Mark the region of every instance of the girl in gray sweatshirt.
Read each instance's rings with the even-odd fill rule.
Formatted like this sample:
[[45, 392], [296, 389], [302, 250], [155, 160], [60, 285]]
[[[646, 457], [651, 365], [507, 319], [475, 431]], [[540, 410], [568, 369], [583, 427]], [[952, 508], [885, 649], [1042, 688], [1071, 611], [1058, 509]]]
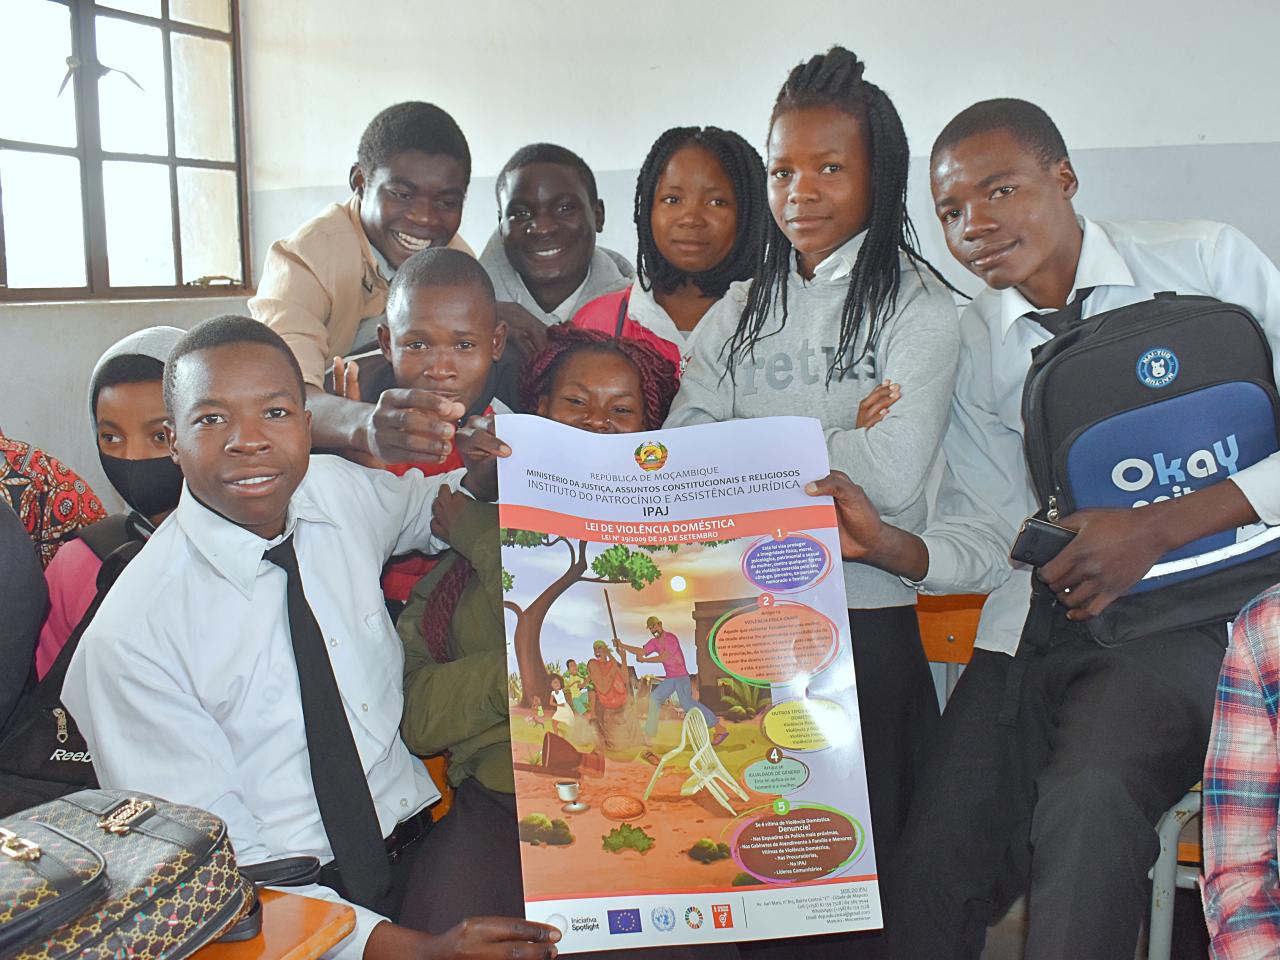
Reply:
[[[863, 65], [850, 51], [837, 47], [794, 68], [783, 87], [772, 112], [766, 168], [772, 220], [754, 282], [738, 284], [705, 317], [666, 427], [786, 413], [815, 416], [823, 423], [832, 468], [843, 471], [861, 485], [886, 519], [911, 530], [922, 530], [926, 519], [926, 485], [939, 453], [955, 376], [959, 340], [957, 314], [948, 285], [917, 252], [914, 231], [905, 209], [908, 150], [902, 124], [888, 96], [862, 78]], [[921, 753], [933, 734], [939, 712], [915, 617], [915, 590], [895, 577], [866, 565], [844, 564], [876, 857], [882, 883], [907, 812]], [[858, 426], [859, 403], [885, 380], [901, 388], [894, 406], [871, 428]], [[765, 956], [772, 946], [751, 949]]]

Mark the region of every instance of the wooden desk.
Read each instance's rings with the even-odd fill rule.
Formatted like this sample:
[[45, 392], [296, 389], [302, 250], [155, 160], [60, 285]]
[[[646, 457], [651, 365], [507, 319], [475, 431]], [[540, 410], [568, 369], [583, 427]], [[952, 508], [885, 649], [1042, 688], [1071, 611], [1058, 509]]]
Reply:
[[247, 941], [206, 946], [193, 955], [195, 960], [314, 960], [333, 947], [355, 928], [355, 916], [351, 906], [270, 890], [263, 890], [260, 895], [263, 907], [263, 926], [261, 934]]

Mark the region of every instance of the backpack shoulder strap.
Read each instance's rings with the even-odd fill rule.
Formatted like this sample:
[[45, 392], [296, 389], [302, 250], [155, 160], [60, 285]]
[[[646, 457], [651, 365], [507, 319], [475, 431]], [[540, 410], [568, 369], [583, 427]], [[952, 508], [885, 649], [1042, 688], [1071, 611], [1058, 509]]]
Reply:
[[623, 294], [619, 301], [614, 334], [614, 338], [621, 338], [624, 326], [628, 313], [630, 293], [630, 287]]
[[78, 536], [93, 552], [100, 560], [104, 560], [116, 549], [131, 539], [129, 521], [130, 514], [126, 512], [111, 515], [78, 531]]

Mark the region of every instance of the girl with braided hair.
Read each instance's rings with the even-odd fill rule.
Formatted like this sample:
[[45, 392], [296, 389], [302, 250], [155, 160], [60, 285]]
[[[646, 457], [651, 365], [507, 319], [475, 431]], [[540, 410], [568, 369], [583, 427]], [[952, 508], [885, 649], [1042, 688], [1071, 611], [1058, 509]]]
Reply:
[[630, 288], [601, 296], [579, 309], [572, 324], [646, 342], [678, 366], [690, 355], [692, 338], [702, 317], [727, 291], [731, 283], [754, 277], [768, 217], [763, 166], [758, 153], [741, 135], [718, 127], [671, 127], [656, 139], [640, 170], [636, 183], [634, 219], [639, 239], [635, 281]]
[[[905, 204], [909, 150], [899, 115], [885, 92], [864, 78], [865, 65], [848, 49], [835, 47], [794, 67], [778, 94], [770, 120], [766, 163], [768, 200], [772, 214], [753, 282], [736, 285], [705, 317], [666, 426], [781, 414], [817, 416], [823, 424], [832, 468], [856, 476], [881, 514], [914, 531], [924, 527], [927, 483], [936, 462], [955, 377], [959, 346], [957, 315], [949, 287], [920, 254]], [[867, 566], [846, 563], [844, 569], [859, 696], [876, 861], [882, 880], [902, 828], [914, 786], [917, 763], [938, 722], [938, 707], [915, 616], [915, 590], [897, 578]], [[893, 407], [868, 418], [858, 416], [859, 404], [879, 388], [888, 389]]]
[[[430, 932], [449, 928], [464, 918], [486, 912], [498, 916], [522, 916], [524, 909], [511, 751], [497, 505], [459, 497], [436, 502], [432, 526], [454, 546], [414, 589], [397, 625], [405, 650], [405, 712], [401, 731], [410, 749], [420, 755], [450, 750], [448, 775], [456, 790], [452, 808], [423, 841], [429, 846], [416, 861], [400, 920], [406, 926]], [[635, 432], [660, 427], [677, 388], [675, 367], [642, 343], [565, 325], [550, 326], [547, 346], [527, 364], [521, 388], [528, 409], [559, 422], [601, 434]], [[737, 960], [736, 945], [582, 953], [587, 958], [618, 957], [622, 960]], [[475, 685], [458, 678], [489, 671], [491, 695], [482, 702], [457, 692]]]

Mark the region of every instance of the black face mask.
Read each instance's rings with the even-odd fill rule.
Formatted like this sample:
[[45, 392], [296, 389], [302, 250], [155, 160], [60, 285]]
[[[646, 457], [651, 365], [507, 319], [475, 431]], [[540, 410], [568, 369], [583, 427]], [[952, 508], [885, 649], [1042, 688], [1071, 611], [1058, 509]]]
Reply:
[[148, 519], [156, 515], [176, 508], [181, 494], [183, 475], [179, 466], [168, 457], [162, 457], [140, 460], [128, 460], [115, 457], [99, 452], [100, 460], [106, 477], [127, 504]]

